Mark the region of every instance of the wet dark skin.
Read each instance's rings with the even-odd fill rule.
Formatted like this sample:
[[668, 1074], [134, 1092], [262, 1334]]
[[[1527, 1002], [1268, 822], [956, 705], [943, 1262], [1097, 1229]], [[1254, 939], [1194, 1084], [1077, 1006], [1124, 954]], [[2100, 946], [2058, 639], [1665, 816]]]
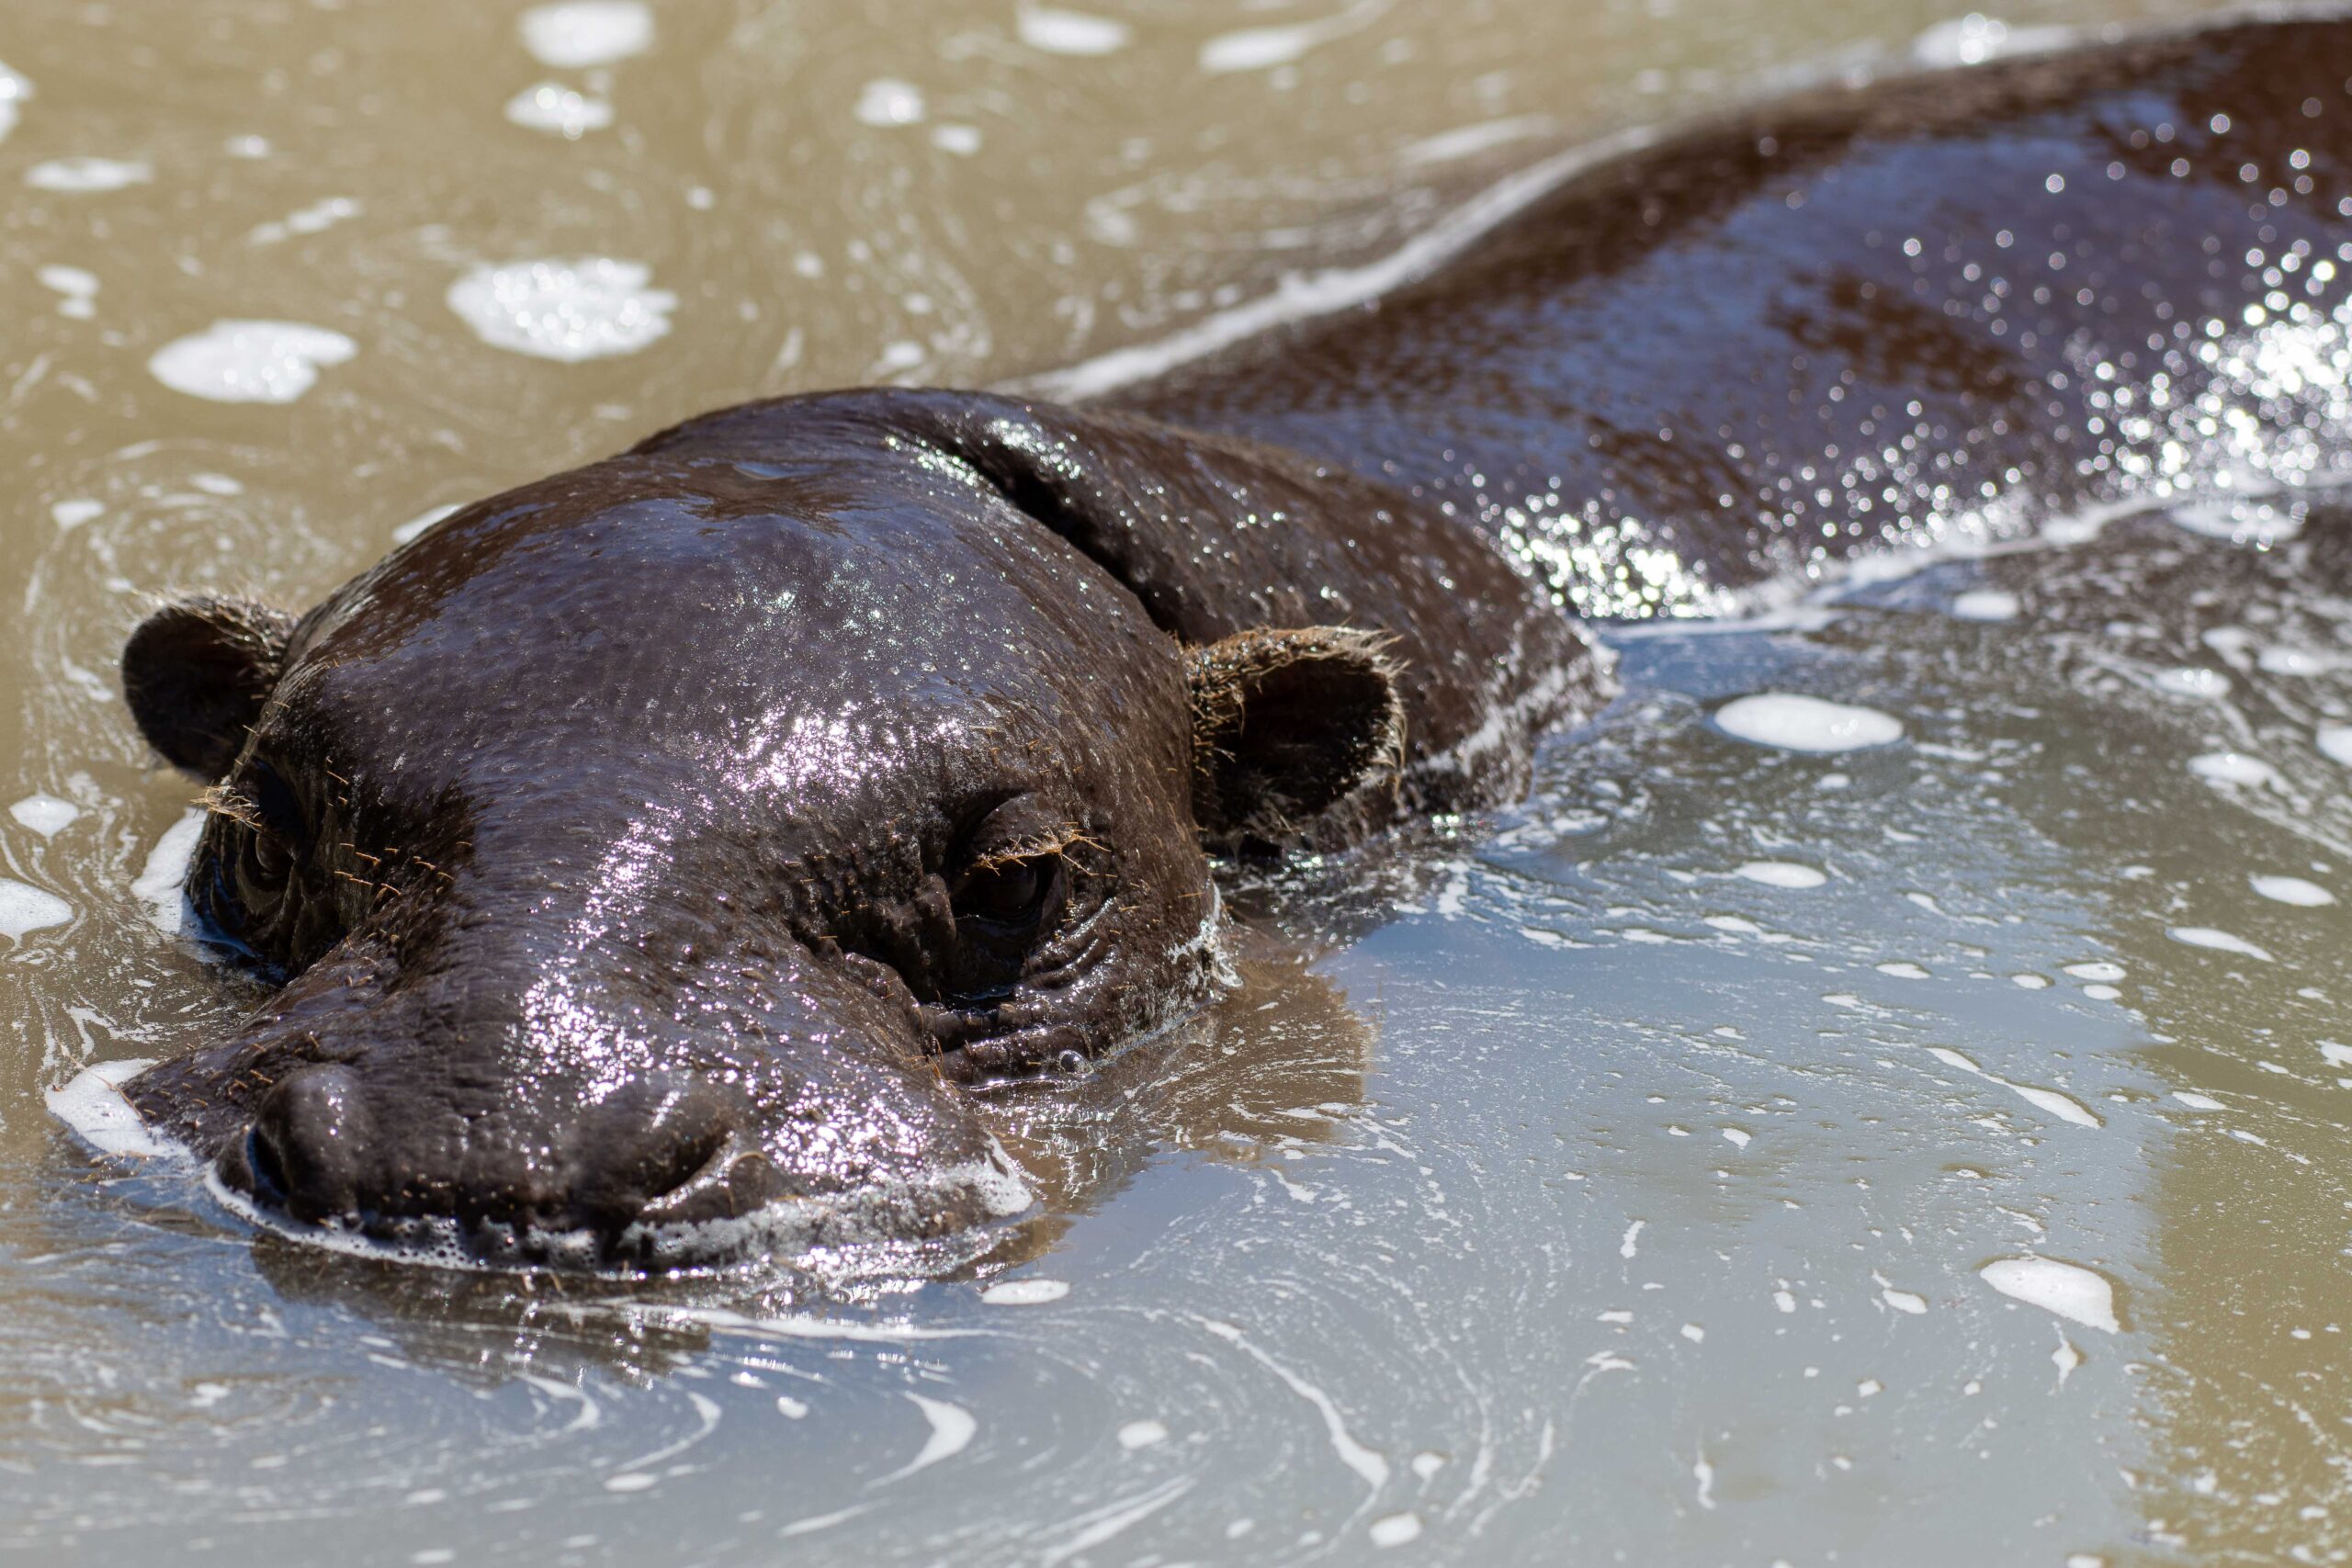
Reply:
[[[851, 390], [726, 409], [456, 514], [296, 621], [255, 605], [193, 598], [151, 615], [125, 651], [126, 695], [157, 750], [215, 785], [188, 891], [206, 921], [285, 984], [233, 1039], [149, 1068], [127, 1092], [265, 1211], [503, 1261], [674, 1268], [869, 1236], [936, 1236], [1019, 1208], [1027, 1195], [968, 1103], [975, 1081], [1069, 1070], [1192, 1013], [1220, 987], [1216, 858], [1344, 846], [1411, 813], [1476, 809], [1523, 792], [1536, 739], [1596, 710], [1607, 680], [1575, 617], [1706, 610], [1745, 586], [1946, 532], [1983, 507], [2003, 526], [2132, 491], [2168, 434], [2121, 423], [2115, 389], [2183, 407], [2218, 373], [2198, 353], [2205, 321], [2335, 307], [2352, 156], [2352, 25], [2254, 24], [1810, 97], [1684, 136], [1577, 176], [1400, 292], [1075, 407], [975, 392]], [[2250, 411], [2275, 446], [2312, 423], [2300, 390]]]

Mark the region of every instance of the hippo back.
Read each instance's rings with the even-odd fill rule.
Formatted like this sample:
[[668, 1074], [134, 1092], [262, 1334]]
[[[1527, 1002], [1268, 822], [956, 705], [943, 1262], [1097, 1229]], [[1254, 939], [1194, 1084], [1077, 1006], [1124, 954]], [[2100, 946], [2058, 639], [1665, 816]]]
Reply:
[[1860, 548], [2020, 530], [2089, 503], [2195, 485], [2295, 481], [2337, 458], [2346, 408], [2346, 262], [2352, 232], [2352, 21], [2242, 24], [1800, 97], [1596, 166], [1545, 195], [1423, 280], [1368, 305], [1251, 342], [1107, 400], [1175, 423], [1280, 444], [1422, 492], [1476, 520], [1581, 614], [1615, 616], [1706, 611], [1766, 576], [1818, 571]]

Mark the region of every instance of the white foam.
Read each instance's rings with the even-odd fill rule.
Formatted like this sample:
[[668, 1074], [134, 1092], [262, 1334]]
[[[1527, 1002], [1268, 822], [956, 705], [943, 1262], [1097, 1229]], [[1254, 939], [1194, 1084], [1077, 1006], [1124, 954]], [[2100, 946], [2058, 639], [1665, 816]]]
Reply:
[[1218, 35], [1203, 43], [1197, 61], [1202, 71], [1216, 74], [1258, 70], [1294, 63], [1317, 46], [1356, 29], [1385, 7], [1388, 0], [1359, 0], [1342, 12], [1317, 21], [1238, 29]]
[[1727, 733], [1750, 743], [1810, 753], [1833, 753], [1889, 744], [1901, 739], [1905, 731], [1900, 721], [1877, 710], [1794, 694], [1765, 693], [1738, 698], [1715, 711], [1714, 722]]
[[2193, 1091], [2183, 1090], [2175, 1092], [2172, 1098], [2183, 1106], [2192, 1110], [2203, 1111], [2216, 1111], [2227, 1109], [2224, 1103], [2209, 1096]]
[[21, 103], [32, 96], [32, 85], [28, 79], [0, 62], [0, 141], [4, 141], [18, 121]]
[[1984, 1266], [1979, 1273], [1996, 1291], [2082, 1325], [2109, 1333], [2119, 1332], [2111, 1284], [2102, 1276], [2081, 1266], [2034, 1257], [1998, 1259]]
[[564, 0], [560, 3], [537, 6], [523, 13], [518, 28], [525, 46], [543, 65], [573, 69], [609, 64], [645, 52], [654, 38], [654, 18], [650, 7], [638, 0]]
[[1408, 1511], [1385, 1516], [1373, 1520], [1367, 1528], [1367, 1535], [1371, 1544], [1379, 1549], [1391, 1549], [1408, 1544], [1419, 1539], [1423, 1527], [1418, 1513]]
[[2127, 972], [2122, 966], [2105, 961], [2093, 961], [2065, 965], [2064, 972], [2070, 976], [2083, 980], [2110, 983], [2125, 979]]
[[119, 1087], [152, 1064], [146, 1059], [108, 1062], [86, 1068], [62, 1086], [44, 1092], [48, 1110], [94, 1150], [105, 1156], [144, 1158], [185, 1153], [178, 1146], [158, 1137], [139, 1116]]
[[2329, 759], [2346, 766], [2352, 766], [2352, 726], [2321, 726], [2315, 733], [2314, 742], [2317, 749]]
[[1161, 1422], [1152, 1419], [1138, 1419], [1123, 1424], [1117, 1430], [1116, 1439], [1122, 1449], [1130, 1451], [1159, 1444], [1168, 1438], [1168, 1429]]
[[1961, 594], [1951, 603], [1951, 614], [1960, 618], [1987, 622], [2002, 622], [2015, 619], [2020, 614], [2020, 601], [2014, 593], [1997, 590], [1977, 590]]
[[2284, 780], [2275, 766], [2260, 759], [2233, 750], [2203, 754], [2191, 759], [2188, 765], [2192, 773], [2210, 783], [2252, 787], [2267, 786], [2284, 788]]
[[852, 112], [860, 122], [881, 129], [916, 124], [924, 118], [926, 108], [923, 95], [917, 86], [901, 79], [886, 77], [870, 80], [865, 85]]
[[1532, 114], [1480, 122], [1441, 132], [1412, 141], [1396, 150], [1395, 156], [1403, 166], [1413, 167], [1475, 155], [1511, 142], [1540, 135], [1553, 129], [1555, 122], [1548, 115]]
[[183, 888], [203, 826], [204, 813], [192, 808], [161, 836], [130, 889], [134, 897], [148, 906], [149, 920], [168, 934], [177, 934], [185, 925], [186, 900]]
[[521, 127], [560, 135], [575, 141], [588, 131], [607, 129], [616, 118], [611, 102], [556, 83], [543, 82], [525, 89], [507, 101], [503, 112], [508, 121]]
[[2014, 27], [1997, 18], [1973, 12], [1964, 17], [1938, 23], [1918, 34], [1912, 44], [1913, 58], [1923, 67], [1945, 69], [1974, 65], [2005, 55], [2044, 51], [2064, 47], [2081, 36], [2075, 28], [2048, 25]]
[[908, 1392], [904, 1396], [922, 1410], [932, 1428], [922, 1449], [909, 1463], [877, 1480], [874, 1484], [898, 1480], [956, 1456], [968, 1447], [978, 1430], [978, 1421], [967, 1410], [951, 1403]]
[[95, 313], [95, 300], [100, 288], [99, 279], [87, 270], [62, 265], [49, 265], [39, 268], [35, 276], [43, 287], [62, 296], [59, 308], [61, 313], [74, 319], [90, 319]]
[[2053, 1089], [2016, 1082], [1984, 1068], [1961, 1052], [1946, 1047], [1928, 1047], [1929, 1054], [1946, 1065], [1981, 1077], [2010, 1090], [2034, 1107], [2073, 1125], [2094, 1129], [2104, 1127], [2102, 1120], [2075, 1099]]
[[290, 403], [314, 386], [320, 367], [344, 364], [357, 353], [354, 340], [337, 332], [301, 323], [256, 320], [222, 320], [200, 333], [168, 343], [150, 358], [147, 368], [164, 386], [191, 396], [224, 402]]
[[2272, 955], [2256, 944], [2215, 928], [2193, 927], [2173, 927], [2166, 932], [2172, 940], [2188, 945], [2234, 953], [2265, 962], [2273, 962]]
[[42, 793], [36, 793], [16, 803], [9, 808], [11, 817], [23, 827], [45, 838], [51, 837], [69, 825], [80, 816], [80, 808], [63, 799]]
[[258, 246], [278, 243], [290, 237], [317, 234], [359, 215], [365, 209], [357, 199], [341, 196], [326, 197], [288, 213], [285, 218], [258, 224], [247, 234], [247, 243]]
[[2260, 498], [2226, 496], [2167, 508], [2162, 514], [2177, 526], [2200, 536], [2232, 543], [2265, 547], [2294, 538], [2302, 525], [2294, 512]]
[[2285, 875], [2256, 875], [2250, 878], [2252, 888], [2261, 897], [2279, 903], [2306, 908], [2323, 907], [2335, 904], [2337, 898], [2327, 889], [2302, 878]]
[[1069, 1282], [1056, 1280], [1027, 1278], [999, 1282], [987, 1287], [981, 1293], [980, 1299], [989, 1304], [1023, 1306], [1044, 1304], [1061, 1300], [1070, 1292]]
[[51, 160], [34, 165], [25, 175], [25, 183], [32, 187], [54, 192], [82, 194], [112, 192], [153, 180], [153, 166], [143, 162], [85, 156]]
[[2321, 650], [2281, 645], [2264, 648], [2256, 659], [2256, 667], [2264, 672], [2302, 678], [2311, 678], [2332, 673], [2343, 668], [2345, 660], [2339, 656]]
[[676, 295], [649, 288], [650, 269], [642, 264], [608, 257], [568, 259], [548, 259], [476, 267], [450, 286], [446, 297], [448, 307], [491, 346], [567, 363], [638, 352], [668, 334]]
[[1924, 980], [1931, 977], [1928, 971], [1914, 963], [1898, 961], [1883, 963], [1874, 965], [1876, 972], [1892, 977], [1913, 980]]
[[1925, 1298], [1914, 1292], [1889, 1286], [1882, 1289], [1882, 1298], [1889, 1307], [1907, 1314], [1923, 1315], [1928, 1311], [1928, 1304]]
[[32, 931], [63, 924], [73, 919], [74, 908], [65, 900], [45, 890], [19, 881], [0, 876], [0, 934], [18, 941]]
[[2184, 666], [2159, 671], [2149, 682], [2156, 690], [2177, 696], [2199, 699], [2217, 699], [2226, 694], [2232, 686], [2229, 679], [2218, 671], [2198, 666]]
[[391, 538], [396, 545], [406, 545], [461, 509], [461, 505], [453, 503], [433, 508], [397, 526], [392, 530]]
[[1734, 874], [1747, 880], [1784, 889], [1798, 890], [1816, 888], [1826, 884], [1828, 875], [1819, 869], [1800, 863], [1776, 861], [1751, 861], [1740, 865]]
[[1023, 6], [1016, 12], [1016, 31], [1022, 42], [1040, 51], [1070, 56], [1102, 56], [1123, 49], [1132, 39], [1132, 28], [1123, 21], [1051, 7]]

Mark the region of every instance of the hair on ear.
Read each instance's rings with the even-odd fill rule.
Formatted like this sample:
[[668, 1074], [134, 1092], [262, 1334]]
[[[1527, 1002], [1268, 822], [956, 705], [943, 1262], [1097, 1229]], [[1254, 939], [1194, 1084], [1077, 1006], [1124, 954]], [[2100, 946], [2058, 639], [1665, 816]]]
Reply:
[[1405, 710], [1397, 682], [1399, 668], [1378, 634], [1341, 627], [1253, 628], [1188, 651], [1188, 669], [1193, 723], [1193, 800], [1195, 818], [1211, 848], [1264, 853], [1301, 845], [1333, 846], [1383, 823], [1395, 813], [1405, 746]]
[[135, 627], [125, 647], [121, 665], [126, 702], [146, 739], [173, 764], [209, 780], [217, 780], [229, 772], [278, 680], [295, 622], [293, 616], [251, 600], [211, 595], [191, 595], [163, 605]]

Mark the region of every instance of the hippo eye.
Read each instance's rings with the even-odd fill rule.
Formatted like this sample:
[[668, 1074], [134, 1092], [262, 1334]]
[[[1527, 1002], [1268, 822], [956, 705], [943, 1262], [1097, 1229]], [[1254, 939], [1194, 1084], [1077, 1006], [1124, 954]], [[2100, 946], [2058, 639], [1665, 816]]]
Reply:
[[971, 921], [1010, 931], [1030, 930], [1042, 923], [1046, 903], [1059, 881], [1059, 855], [1048, 853], [1018, 858], [998, 859], [976, 864], [959, 880], [953, 891], [951, 903], [959, 926]]
[[249, 809], [242, 859], [248, 886], [255, 889], [274, 889], [283, 885], [292, 874], [299, 851], [308, 833], [298, 797], [280, 773], [266, 761], [255, 761], [236, 798]]

